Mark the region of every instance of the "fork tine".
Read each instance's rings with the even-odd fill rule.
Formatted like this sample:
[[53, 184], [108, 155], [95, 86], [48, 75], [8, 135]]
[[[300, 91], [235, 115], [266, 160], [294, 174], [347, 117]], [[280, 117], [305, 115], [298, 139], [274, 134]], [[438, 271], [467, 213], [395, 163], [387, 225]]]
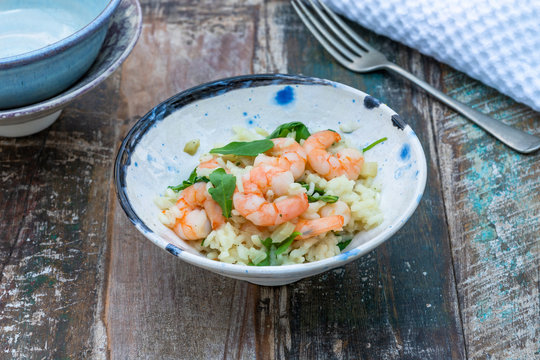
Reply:
[[[335, 38], [328, 30], [326, 30], [319, 20], [318, 21], [303, 3], [301, 0], [294, 0], [293, 3], [295, 3], [302, 9], [305, 18], [309, 19], [309, 23], [313, 26], [309, 30], [315, 35], [314, 31], [318, 31], [320, 38], [316, 36], [318, 40], [322, 43], [321, 37], [325, 39], [326, 44], [332, 46], [333, 48], [352, 61], [358, 57], [341, 44], [339, 38]], [[307, 26], [306, 20], [304, 23]]]
[[340, 25], [342, 29], [346, 31], [350, 38], [357, 42], [358, 45], [364, 48], [368, 51], [374, 51], [375, 49], [368, 43], [363, 39], [354, 31], [338, 16], [323, 2], [319, 0], [317, 1], [321, 6], [333, 19], [336, 23]]
[[[352, 61], [348, 59], [343, 56], [338, 52], [336, 47], [328, 42], [325, 37], [319, 30], [316, 25], [312, 24], [311, 19], [313, 17], [307, 10], [303, 4], [298, 0], [292, 0], [291, 4], [303, 22], [310, 31], [326, 50], [339, 62], [344, 66], [347, 67], [351, 65]], [[330, 37], [330, 41], [336, 40]]]
[[[308, 0], [312, 8], [316, 11], [319, 16], [325, 23], [342, 41], [345, 45], [355, 52], [357, 56], [362, 56], [366, 54], [369, 50], [362, 47], [357, 46], [354, 41], [348, 40], [351, 38], [341, 30], [335, 24], [320, 8], [313, 0]], [[316, 0], [318, 4], [324, 4], [320, 0]], [[330, 11], [327, 7], [326, 12]]]

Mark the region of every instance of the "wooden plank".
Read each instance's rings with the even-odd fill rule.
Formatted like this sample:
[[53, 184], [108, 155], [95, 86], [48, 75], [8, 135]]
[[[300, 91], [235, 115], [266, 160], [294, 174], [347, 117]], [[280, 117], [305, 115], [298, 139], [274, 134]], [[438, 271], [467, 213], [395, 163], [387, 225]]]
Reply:
[[[47, 131], [25, 139], [0, 139], [0, 209], [5, 218], [0, 224], [0, 357], [13, 358], [247, 358], [320, 358], [325, 359], [436, 358], [534, 358], [537, 354], [539, 311], [538, 299], [539, 155], [523, 156], [513, 153], [402, 80], [383, 74], [355, 75], [337, 66], [306, 31], [286, 1], [148, 1], [143, 2], [146, 23], [140, 43], [120, 73], [68, 109], [61, 119]], [[387, 243], [353, 264], [287, 286], [267, 288], [227, 279], [183, 263], [145, 240], [126, 219], [111, 188], [113, 157], [119, 141], [132, 123], [158, 102], [183, 89], [204, 81], [249, 72], [291, 71], [333, 79], [367, 91], [395, 108], [417, 131], [428, 155], [429, 181], [423, 201], [407, 225]], [[365, 32], [370, 42], [403, 66], [455, 96], [511, 123], [537, 133], [539, 115], [454, 71], [390, 41]], [[118, 116], [122, 121], [110, 127], [110, 121]]]
[[4, 215], [0, 226], [1, 261], [0, 300], [0, 358], [81, 358], [91, 352], [98, 354], [104, 348], [103, 327], [100, 318], [105, 243], [103, 235], [107, 225], [106, 211], [101, 204], [108, 202], [110, 188], [106, 185], [111, 179], [114, 142], [114, 129], [111, 125], [111, 115], [116, 107], [118, 80], [117, 75], [65, 110], [64, 114], [52, 127], [37, 135], [18, 139], [1, 139], [0, 212]]
[[[253, 329], [254, 315], [252, 308], [254, 287], [245, 283], [222, 277], [186, 264], [160, 249], [144, 238], [129, 222], [114, 198], [112, 202], [114, 226], [111, 236], [110, 267], [106, 317], [111, 358], [177, 359], [182, 358], [214, 359], [223, 357], [253, 359], [255, 348]], [[136, 48], [122, 69], [121, 91], [125, 98], [119, 117], [127, 120], [120, 128], [121, 136], [126, 133], [129, 126], [155, 105], [176, 93], [191, 86], [218, 78], [252, 72], [254, 54], [254, 41], [258, 33], [256, 17], [260, 4], [239, 4], [234, 1], [214, 2], [212, 7], [196, 2], [161, 1], [145, 4], [143, 32]]]
[[[441, 196], [437, 159], [430, 122], [441, 111], [440, 107], [409, 84], [385, 74], [355, 75], [338, 66], [307, 33], [296, 18], [281, 14], [291, 25], [286, 34], [289, 70], [292, 72], [332, 79], [366, 91], [398, 110], [417, 132], [428, 156], [429, 178], [423, 201], [409, 223], [388, 242], [372, 253], [344, 268], [301, 281], [288, 287], [289, 323], [292, 344], [285, 352], [284, 358], [402, 358], [465, 358], [465, 350], [461, 329], [444, 206]], [[387, 54], [394, 54], [397, 62], [424, 77], [429, 77], [437, 85], [439, 70], [437, 63], [392, 42], [365, 32], [372, 44]], [[277, 305], [282, 301], [277, 298], [275, 310], [271, 311], [275, 324], [279, 322]], [[287, 343], [280, 331], [276, 331], [275, 338]]]
[[[470, 358], [512, 358], [530, 359], [539, 357], [538, 342], [540, 335], [540, 312], [538, 278], [540, 247], [540, 154], [522, 155], [512, 151], [461, 117], [447, 111], [436, 125], [436, 140], [439, 149], [442, 179], [448, 216], [459, 297], [462, 308], [463, 324]], [[469, 104], [496, 118], [540, 136], [540, 114], [449, 68], [445, 68], [443, 72], [445, 89], [459, 100]]]

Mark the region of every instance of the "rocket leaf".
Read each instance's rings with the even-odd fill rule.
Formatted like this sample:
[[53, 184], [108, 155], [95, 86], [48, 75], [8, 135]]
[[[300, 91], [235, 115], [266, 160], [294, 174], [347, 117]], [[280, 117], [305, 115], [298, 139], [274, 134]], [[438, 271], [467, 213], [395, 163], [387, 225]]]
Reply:
[[230, 217], [232, 209], [232, 199], [236, 185], [236, 177], [233, 175], [227, 174], [224, 169], [218, 168], [211, 173], [209, 177], [211, 182], [214, 187], [207, 190], [214, 200], [219, 204], [222, 209], [222, 213], [226, 218]]

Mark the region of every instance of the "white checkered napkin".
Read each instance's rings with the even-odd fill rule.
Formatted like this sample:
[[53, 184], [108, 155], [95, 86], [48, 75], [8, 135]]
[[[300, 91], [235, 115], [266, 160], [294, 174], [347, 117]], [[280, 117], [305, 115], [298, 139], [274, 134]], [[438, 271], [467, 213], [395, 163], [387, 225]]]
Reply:
[[517, 100], [540, 112], [540, 0], [324, 0], [330, 7], [369, 29], [412, 47], [449, 65]]

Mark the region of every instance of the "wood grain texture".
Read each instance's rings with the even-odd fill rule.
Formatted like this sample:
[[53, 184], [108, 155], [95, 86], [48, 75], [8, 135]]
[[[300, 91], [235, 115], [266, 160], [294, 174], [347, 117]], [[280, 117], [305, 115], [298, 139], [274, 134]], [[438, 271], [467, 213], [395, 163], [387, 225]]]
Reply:
[[[107, 359], [531, 359], [539, 356], [540, 320], [538, 278], [540, 251], [540, 155], [525, 156], [514, 153], [407, 82], [385, 73], [353, 74], [337, 65], [302, 25], [287, 0], [267, 0], [143, 0], [144, 27], [139, 43], [118, 74], [68, 108], [56, 124], [40, 134], [20, 139], [0, 139], [0, 317], [0, 358]], [[256, 72], [290, 72], [332, 79], [366, 91], [399, 112], [418, 134], [428, 158], [428, 183], [422, 203], [406, 225], [391, 239], [371, 253], [346, 266], [284, 287], [263, 287], [225, 278], [186, 264], [150, 243], [130, 224], [116, 200], [112, 180], [112, 161], [120, 142], [133, 123], [156, 104], [193, 85], [223, 77]], [[392, 60], [451, 95], [510, 124], [540, 134], [540, 115], [455, 71], [394, 42], [360, 29], [363, 36]]]
[[[407, 224], [390, 240], [365, 257], [335, 272], [305, 280], [298, 284], [307, 297], [299, 308], [306, 312], [297, 318], [304, 320], [310, 316], [312, 322], [299, 323], [293, 333], [300, 334], [309, 329], [309, 335], [300, 342], [309, 345], [298, 357], [305, 358], [328, 358], [326, 354], [333, 353], [336, 358], [418, 358], [427, 359], [466, 358], [460, 321], [444, 207], [441, 196], [437, 158], [437, 150], [432, 144], [433, 133], [431, 122], [441, 108], [409, 84], [383, 73], [355, 75], [336, 65], [333, 61], [296, 21], [298, 27], [291, 28], [289, 35], [289, 67], [291, 71], [336, 80], [360, 89], [377, 97], [394, 109], [398, 109], [401, 115], [417, 132], [428, 158], [428, 182], [422, 203]], [[399, 64], [423, 77], [436, 78], [440, 70], [437, 64], [404, 47], [368, 32], [361, 31], [369, 41]], [[325, 292], [321, 298], [312, 298], [314, 288]]]
[[104, 271], [105, 236], [107, 224], [105, 204], [110, 195], [108, 184], [111, 178], [115, 139], [114, 131], [110, 131], [112, 114], [117, 102], [118, 77], [115, 76], [88, 95], [85, 102], [78, 102], [67, 108], [58, 122], [44, 132], [25, 138], [0, 140], [1, 168], [0, 183], [0, 212], [4, 215], [0, 226], [1, 261], [0, 300], [0, 358], [81, 358], [91, 353], [98, 354], [104, 349], [101, 301]]
[[[464, 327], [470, 358], [485, 358], [530, 359], [540, 357], [538, 342], [540, 338], [539, 274], [540, 236], [540, 154], [522, 155], [510, 150], [464, 119], [452, 113], [446, 113], [440, 122], [436, 123], [437, 142], [440, 154], [441, 170], [455, 265]], [[534, 134], [540, 135], [540, 115], [529, 109], [451, 69], [445, 68], [443, 73], [446, 90], [458, 99], [496, 118]]]
[[[117, 202], [113, 199], [114, 228], [111, 234], [111, 254], [106, 316], [109, 339], [109, 353], [112, 359], [201, 359], [234, 358], [254, 359], [255, 355], [254, 313], [250, 310], [254, 307], [253, 287], [245, 283], [221, 277], [179, 261], [144, 238], [129, 222]], [[253, 60], [255, 56], [254, 41], [258, 33], [256, 19], [260, 4], [246, 4], [229, 1], [214, 2], [211, 8], [207, 3], [162, 1], [143, 4], [145, 22], [139, 43], [122, 69], [121, 92], [124, 100], [118, 117], [128, 119], [121, 129], [122, 135], [143, 114], [161, 101], [191, 86], [218, 78], [252, 72]]]

